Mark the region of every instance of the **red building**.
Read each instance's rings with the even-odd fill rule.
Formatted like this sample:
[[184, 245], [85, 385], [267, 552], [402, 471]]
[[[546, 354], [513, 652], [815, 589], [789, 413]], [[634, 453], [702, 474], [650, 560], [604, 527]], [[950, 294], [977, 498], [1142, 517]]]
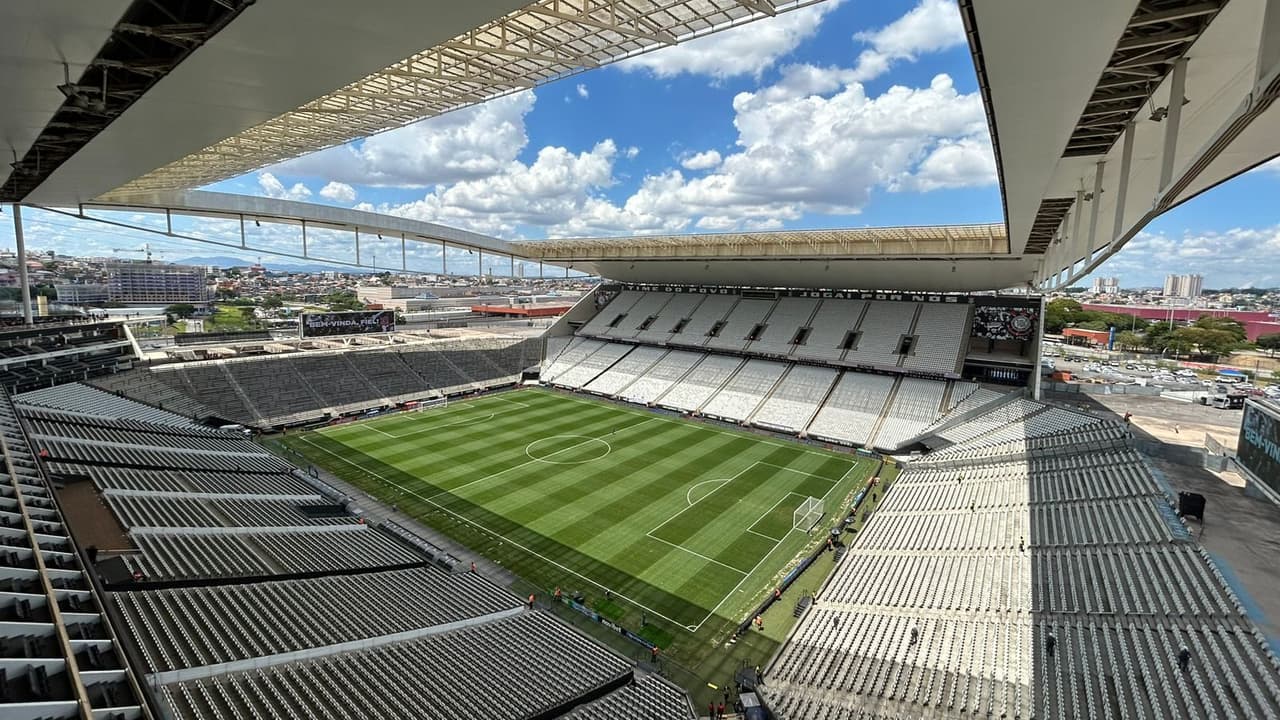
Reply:
[[[1080, 344], [1101, 347], [1108, 347], [1110, 336], [1110, 331], [1100, 331], [1077, 328], [1065, 328], [1062, 334], [1069, 344]], [[1077, 338], [1077, 340], [1072, 340], [1072, 338]]]
[[1267, 334], [1280, 333], [1280, 320], [1265, 311], [1246, 311], [1200, 308], [1173, 308], [1158, 306], [1141, 306], [1098, 304], [1082, 304], [1084, 310], [1101, 311], [1133, 316], [1152, 321], [1168, 321], [1172, 310], [1174, 320], [1178, 322], [1191, 322], [1206, 314], [1216, 317], [1225, 317], [1237, 320], [1244, 325], [1247, 338], [1251, 341], [1256, 340], [1258, 336]]

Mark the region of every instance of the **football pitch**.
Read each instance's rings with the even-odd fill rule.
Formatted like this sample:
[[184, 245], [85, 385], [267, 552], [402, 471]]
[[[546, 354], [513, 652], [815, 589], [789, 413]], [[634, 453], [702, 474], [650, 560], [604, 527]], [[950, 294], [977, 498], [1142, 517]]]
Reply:
[[692, 633], [717, 616], [736, 621], [776, 583], [799, 553], [820, 539], [796, 528], [793, 513], [807, 497], [820, 498], [825, 512], [819, 528], [829, 527], [841, 505], [878, 467], [871, 460], [580, 397], [534, 389], [490, 395], [437, 408], [326, 428], [289, 439], [289, 444], [315, 462], [388, 503], [417, 516], [442, 515], [493, 538], [478, 551], [536, 582], [584, 592], [592, 603], [608, 595], [632, 604], [651, 620], [659, 618]]

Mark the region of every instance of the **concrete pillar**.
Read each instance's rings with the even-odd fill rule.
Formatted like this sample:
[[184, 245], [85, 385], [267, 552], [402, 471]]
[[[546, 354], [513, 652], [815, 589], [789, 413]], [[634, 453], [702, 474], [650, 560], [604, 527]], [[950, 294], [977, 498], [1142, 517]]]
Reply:
[[26, 261], [26, 253], [22, 219], [21, 214], [21, 205], [14, 203], [12, 207], [14, 222], [16, 247], [19, 277], [21, 303], [23, 312], [24, 324], [29, 326], [33, 324], [31, 301], [31, 292]]

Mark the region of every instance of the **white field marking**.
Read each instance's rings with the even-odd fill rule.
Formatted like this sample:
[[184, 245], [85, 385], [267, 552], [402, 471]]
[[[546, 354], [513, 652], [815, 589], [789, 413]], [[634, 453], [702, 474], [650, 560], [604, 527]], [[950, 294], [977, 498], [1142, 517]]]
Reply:
[[[791, 472], [812, 477], [816, 477], [825, 480], [835, 486], [840, 481], [832, 481], [828, 478], [762, 461], [755, 461], [727, 479], [702, 481], [690, 487], [686, 494], [687, 505], [676, 512], [661, 523], [648, 531], [647, 535], [655, 532], [684, 512], [714, 494], [720, 489], [759, 464], [779, 470]], [[708, 482], [721, 482], [722, 484], [710, 492], [700, 498], [695, 502], [690, 502], [690, 493], [693, 488]]]
[[[387, 437], [395, 439], [401, 439], [426, 432], [430, 431], [439, 430], [450, 427], [475, 423], [482, 423], [491, 420], [500, 413], [496, 412], [491, 412], [484, 416], [468, 418], [440, 425], [432, 425], [407, 432], [396, 434], [387, 432], [371, 425], [359, 427], [359, 429], [375, 432]], [[506, 412], [513, 412], [509, 410]]]
[[[839, 457], [847, 453], [836, 453], [832, 451], [820, 451], [808, 448], [799, 443], [783, 443], [755, 437], [745, 431], [737, 432], [728, 431], [706, 423], [694, 423], [681, 419], [656, 415], [657, 419], [666, 422], [701, 428], [720, 434], [739, 438], [750, 439], [759, 444], [790, 449], [826, 458]], [[655, 414], [637, 411], [611, 403], [595, 402], [577, 398], [569, 395], [547, 391], [542, 392], [573, 402], [595, 406], [606, 405], [612, 407], [620, 412], [645, 417], [655, 416]]]
[[784, 495], [767, 510], [763, 513], [749, 526], [747, 531], [760, 536], [767, 538], [776, 542], [781, 542], [782, 539], [773, 537], [750, 529], [767, 516], [783, 502], [792, 495], [803, 498], [809, 497], [793, 491], [789, 491]]
[[[568, 465], [583, 464], [607, 457], [612, 451], [612, 446], [606, 441], [602, 439], [583, 435], [563, 434], [538, 439], [527, 444], [525, 448], [525, 454], [533, 460], [550, 464]], [[557, 461], [545, 459], [571, 448], [564, 448], [541, 457], [536, 457], [530, 450], [535, 444], [548, 440], [559, 438], [575, 438], [585, 438], [585, 441], [570, 447], [580, 447], [586, 445], [591, 441], [599, 442], [605, 445], [606, 451], [604, 455], [586, 460], [576, 461]]]
[[[712, 483], [720, 483], [722, 487], [724, 484], [730, 482], [730, 479], [715, 479], [711, 480], [707, 480], [696, 483], [689, 488], [686, 493], [686, 502], [688, 506], [694, 505], [697, 501], [692, 500], [692, 490], [705, 484]], [[719, 486], [715, 489], [719, 490]], [[699, 498], [700, 501], [703, 498]]]
[[[383, 415], [367, 420], [359, 420], [318, 429], [316, 433], [327, 434], [335, 430], [354, 429], [368, 430], [392, 438], [407, 438], [420, 433], [472, 423], [484, 423], [503, 413], [511, 413], [511, 410], [499, 410], [479, 418], [465, 418], [441, 425], [431, 425], [404, 433], [390, 433], [377, 427], [381, 424], [401, 424], [402, 420], [412, 419], [412, 413], [397, 413], [393, 415]], [[522, 407], [533, 407], [529, 404], [498, 395], [486, 395], [486, 396], [457, 401], [463, 411], [472, 409], [489, 400], [498, 400]]]
[[[716, 612], [720, 607], [732, 597], [749, 578], [755, 574], [764, 563], [783, 543], [790, 534], [796, 531], [792, 527], [775, 546], [764, 555], [752, 570], [748, 572], [736, 586], [728, 592], [720, 602], [710, 610], [706, 617], [695, 626], [692, 632], [697, 632]], [[821, 499], [825, 502], [826, 498], [834, 488], [838, 486], [858, 464], [855, 460], [841, 478], [833, 484], [826, 494]]]
[[[387, 432], [376, 427], [378, 420], [408, 420], [413, 416], [409, 413], [402, 413], [382, 418], [374, 418], [365, 422], [358, 421], [354, 423], [322, 428], [320, 432], [349, 427], [372, 431], [394, 439], [401, 439], [428, 432], [456, 426], [486, 422], [501, 414], [514, 412], [513, 408], [495, 411], [481, 417], [469, 417], [443, 424], [432, 424], [406, 432], [398, 433]], [[498, 400], [524, 408], [533, 407], [529, 404], [504, 398], [499, 395], [495, 395], [468, 400], [459, 401], [462, 405], [461, 411], [476, 409], [483, 402], [490, 400]], [[416, 420], [410, 426], [420, 425]], [[446, 413], [449, 408], [444, 408]]]
[[[599, 439], [588, 436], [581, 436], [588, 438], [582, 442], [572, 445], [551, 453], [541, 459], [534, 458], [519, 464], [495, 472], [478, 479], [468, 482], [448, 490], [443, 490], [433, 495], [432, 499], [445, 495], [455, 493], [463, 488], [483, 482], [516, 469], [539, 462], [546, 462], [546, 458], [574, 449]], [[617, 429], [623, 431], [646, 424], [650, 420], [647, 420]]]
[[744, 571], [711, 558], [677, 544], [655, 536], [649, 535], [650, 538], [666, 544], [671, 547], [698, 557], [705, 561], [718, 565], [742, 575]]
[[312, 442], [309, 438], [303, 437], [304, 441], [316, 448], [399, 490], [403, 493], [412, 495], [434, 506], [438, 509], [496, 538], [538, 558], [601, 589], [606, 590], [653, 615], [673, 624], [693, 632], [704, 623], [705, 619], [697, 626], [685, 625], [631, 598], [547, 557], [500, 534], [483, 525], [463, 516], [416, 492], [402, 486], [354, 462]]
[[763, 461], [759, 461], [759, 464], [766, 465], [777, 469], [818, 478], [831, 483], [836, 483], [836, 482], [825, 476], [794, 469], [789, 467], [775, 464]]
[[[715, 494], [720, 489], [727, 485], [732, 481], [755, 466], [759, 462], [754, 462], [736, 473], [729, 478], [724, 480], [720, 486], [698, 499], [697, 503], [691, 503], [680, 509], [656, 526], [645, 533], [650, 535], [698, 503]], [[688, 490], [685, 497], [688, 502]]]

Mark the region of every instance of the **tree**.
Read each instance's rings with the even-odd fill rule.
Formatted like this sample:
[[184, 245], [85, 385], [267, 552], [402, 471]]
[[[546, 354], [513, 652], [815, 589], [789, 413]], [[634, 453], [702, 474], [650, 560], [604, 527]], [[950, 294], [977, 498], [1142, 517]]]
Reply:
[[195, 314], [196, 309], [194, 305], [187, 303], [177, 303], [166, 307], [164, 311], [166, 315], [171, 315], [181, 319], [186, 319]]
[[1280, 333], [1262, 334], [1257, 339], [1256, 344], [1259, 349], [1268, 350], [1271, 357], [1275, 357], [1275, 351], [1280, 349]]
[[1045, 317], [1045, 330], [1052, 333], [1059, 333], [1068, 325], [1078, 321], [1078, 317], [1083, 309], [1080, 303], [1074, 300], [1066, 298], [1059, 298], [1050, 301], [1046, 306]]
[[267, 296], [263, 299], [262, 304], [263, 307], [269, 309], [277, 309], [283, 306], [283, 300], [281, 296], [277, 294]]
[[1145, 339], [1141, 334], [1130, 331], [1122, 331], [1116, 334], [1115, 340], [1117, 345], [1126, 350], [1135, 350], [1142, 347], [1145, 343]]
[[1174, 343], [1181, 349], [1195, 349], [1198, 354], [1215, 357], [1229, 354], [1241, 344], [1230, 331], [1200, 327], [1194, 326], [1180, 328], [1173, 333]]
[[1234, 319], [1226, 317], [1217, 317], [1206, 314], [1203, 314], [1193, 323], [1194, 327], [1210, 330], [1218, 330], [1231, 334], [1236, 341], [1241, 342], [1246, 339], [1246, 331], [1244, 325], [1240, 322]]
[[364, 303], [359, 300], [354, 292], [348, 291], [336, 291], [325, 296], [323, 300], [329, 307], [331, 311], [345, 311], [360, 310], [364, 309]]

